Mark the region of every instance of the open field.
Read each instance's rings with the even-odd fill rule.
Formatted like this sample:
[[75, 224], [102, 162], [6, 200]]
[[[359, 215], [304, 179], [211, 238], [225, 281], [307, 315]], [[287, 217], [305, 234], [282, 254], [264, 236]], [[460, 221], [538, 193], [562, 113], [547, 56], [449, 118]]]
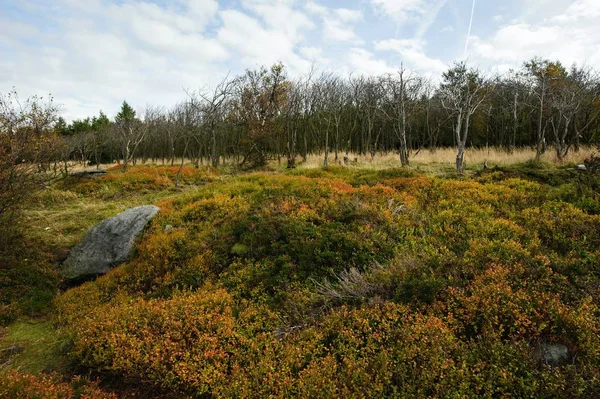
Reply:
[[[359, 159], [357, 165], [317, 168], [320, 157], [313, 157], [293, 171], [275, 163], [259, 172], [234, 171], [228, 166], [217, 168], [184, 166], [180, 187], [173, 184], [177, 167], [138, 165], [121, 174], [115, 167], [104, 177], [60, 179], [34, 197], [25, 212], [27, 227], [23, 240], [28, 243], [12, 258], [17, 272], [3, 275], [3, 319], [8, 326], [0, 336], [0, 349], [20, 348], [15, 355], [6, 354], [0, 373], [0, 397], [44, 395], [84, 390], [94, 397], [353, 397], [594, 397], [600, 394], [600, 272], [600, 176], [572, 168], [592, 151], [587, 149], [566, 163], [530, 163], [528, 150], [514, 153], [514, 161], [501, 162], [499, 153], [468, 152], [466, 177], [452, 173], [452, 150], [438, 149], [433, 163], [428, 152], [415, 157], [410, 168], [391, 168], [396, 156]], [[134, 259], [96, 280], [71, 289], [61, 288], [56, 266], [92, 225], [129, 207], [152, 203], [162, 209], [138, 243]], [[568, 355], [555, 365], [539, 355], [549, 344], [567, 348]], [[25, 284], [30, 288], [26, 301], [17, 294]], [[54, 276], [52, 281], [36, 279], [37, 275]], [[483, 159], [491, 169], [482, 171]]]
[[[466, 170], [481, 170], [486, 163], [488, 167], [521, 164], [535, 159], [535, 149], [527, 147], [517, 148], [509, 153], [503, 148], [489, 147], [491, 148], [467, 148], [465, 158]], [[435, 172], [435, 166], [444, 171], [455, 171], [456, 153], [456, 148], [446, 147], [448, 148], [439, 148], [433, 151], [428, 149], [412, 152], [410, 158], [411, 168], [419, 170]], [[331, 152], [329, 156], [329, 164], [361, 169], [381, 169], [396, 168], [400, 166], [399, 156], [395, 153], [377, 153], [373, 159], [370, 155], [363, 155], [352, 153], [347, 155], [350, 161], [348, 165], [343, 165], [342, 159], [346, 153], [339, 152], [337, 162]], [[579, 164], [592, 155], [598, 153], [598, 148], [591, 146], [583, 146], [577, 151], [571, 151], [562, 160], [558, 160], [554, 150], [550, 147], [541, 157], [539, 162], [558, 165]], [[319, 168], [323, 166], [324, 154], [312, 154], [307, 157], [307, 162], [302, 162], [301, 157], [297, 157], [298, 168], [302, 169]], [[69, 170], [73, 172], [94, 169], [95, 167], [73, 163]], [[282, 159], [281, 165], [275, 161], [268, 163], [272, 168], [281, 169], [286, 160]], [[101, 169], [117, 168], [120, 164], [114, 163], [100, 165]], [[173, 167], [177, 167], [181, 162], [181, 158], [175, 158]], [[190, 165], [192, 160], [185, 159], [183, 164]], [[225, 160], [225, 164], [232, 164], [231, 160]], [[160, 161], [155, 165], [164, 165]], [[202, 166], [208, 166], [207, 161]], [[138, 164], [142, 162], [138, 159]], [[152, 165], [152, 162], [146, 163]]]

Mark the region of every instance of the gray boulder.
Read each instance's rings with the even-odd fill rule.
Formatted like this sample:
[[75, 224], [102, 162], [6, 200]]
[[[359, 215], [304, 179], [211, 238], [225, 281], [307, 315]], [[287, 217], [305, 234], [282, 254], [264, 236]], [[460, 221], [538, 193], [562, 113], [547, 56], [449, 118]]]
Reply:
[[105, 175], [108, 173], [104, 170], [100, 169], [94, 169], [92, 170], [85, 170], [71, 173], [70, 176], [75, 177], [92, 177], [92, 178], [96, 177], [100, 177]]
[[85, 236], [82, 241], [72, 249], [61, 270], [61, 275], [67, 279], [80, 279], [105, 274], [113, 267], [128, 260], [131, 255], [135, 241], [147, 224], [159, 211], [159, 207], [148, 205], [129, 209], [94, 226]]
[[537, 354], [542, 362], [551, 366], [556, 366], [564, 364], [568, 362], [570, 358], [570, 353], [568, 347], [562, 344], [555, 344], [543, 343], [539, 345], [537, 350]]

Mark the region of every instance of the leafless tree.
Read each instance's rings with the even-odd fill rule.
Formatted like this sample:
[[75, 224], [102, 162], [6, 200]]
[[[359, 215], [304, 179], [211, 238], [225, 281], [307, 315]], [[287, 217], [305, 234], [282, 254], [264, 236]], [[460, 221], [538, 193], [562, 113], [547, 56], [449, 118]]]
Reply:
[[454, 115], [455, 121], [454, 133], [456, 138], [457, 148], [456, 167], [457, 173], [462, 174], [464, 169], [464, 157], [470, 124], [471, 116], [475, 113], [486, 97], [487, 88], [485, 80], [477, 69], [468, 69], [466, 63], [462, 62], [457, 64], [449, 70], [443, 74], [443, 82], [440, 88], [442, 105]]
[[239, 79], [231, 78], [228, 73], [223, 80], [212, 89], [205, 88], [194, 93], [186, 92], [190, 100], [190, 104], [198, 110], [202, 112], [204, 116], [204, 120], [207, 126], [210, 138], [211, 158], [211, 162], [214, 167], [218, 166], [220, 156], [217, 143], [217, 125], [222, 116], [223, 109], [226, 102], [235, 92]]

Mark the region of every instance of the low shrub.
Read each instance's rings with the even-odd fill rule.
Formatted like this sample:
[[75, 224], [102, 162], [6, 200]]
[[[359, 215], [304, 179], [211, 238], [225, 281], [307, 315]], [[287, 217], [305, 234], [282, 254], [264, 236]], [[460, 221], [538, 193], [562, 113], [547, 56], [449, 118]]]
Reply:
[[[585, 211], [544, 183], [506, 175], [501, 171], [464, 181], [430, 178], [400, 171], [380, 172], [353, 171], [338, 167], [280, 175], [254, 173], [212, 183], [160, 203], [161, 211], [137, 248], [136, 258], [99, 279], [68, 291], [55, 300], [59, 323], [73, 342], [74, 356], [83, 364], [103, 371], [147, 381], [183, 396], [234, 397], [593, 397], [598, 393], [600, 362], [600, 278], [597, 265], [600, 258], [600, 217]], [[568, 346], [571, 362], [554, 367], [542, 363], [535, 349], [544, 341]], [[540, 177], [545, 171], [529, 164], [527, 172]]]
[[36, 376], [28, 374], [23, 374], [14, 370], [5, 374], [0, 374], [0, 398], [13, 399], [116, 399], [117, 395], [100, 390], [96, 383], [91, 383], [83, 379], [78, 377], [69, 382], [62, 382], [57, 375], [42, 375]]

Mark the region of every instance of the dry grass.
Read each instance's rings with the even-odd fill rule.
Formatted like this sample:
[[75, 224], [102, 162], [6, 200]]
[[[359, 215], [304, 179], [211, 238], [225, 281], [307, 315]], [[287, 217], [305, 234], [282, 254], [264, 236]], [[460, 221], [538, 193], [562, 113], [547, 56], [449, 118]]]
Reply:
[[[481, 168], [486, 161], [489, 167], [496, 165], [508, 165], [526, 162], [535, 158], [535, 150], [527, 147], [515, 149], [511, 154], [501, 148], [470, 148], [466, 150], [465, 163], [467, 168]], [[417, 153], [413, 152], [410, 158], [411, 167], [421, 170], [431, 169], [432, 165], [436, 165], [436, 170], [454, 170], [456, 154], [456, 148], [440, 148], [433, 151], [429, 150], [424, 150]], [[372, 161], [370, 155], [364, 156], [353, 154], [349, 155], [350, 162], [349, 167], [356, 168], [384, 169], [400, 166], [399, 156], [395, 152], [385, 154], [377, 154]], [[593, 153], [599, 151], [594, 147], [582, 147], [578, 152], [571, 151], [562, 163], [581, 163]], [[306, 162], [300, 163], [298, 167], [303, 169], [317, 168], [323, 166], [323, 154], [309, 155]], [[548, 163], [560, 163], [557, 159], [555, 153], [551, 148], [542, 155], [541, 161]], [[337, 163], [331, 155], [328, 161], [330, 165], [342, 164], [341, 156]]]
[[[483, 148], [467, 148], [465, 158], [465, 169], [481, 169], [486, 162], [489, 167], [512, 165], [526, 162], [535, 159], [536, 150], [529, 147], [518, 148], [509, 154], [504, 148], [490, 147], [489, 149]], [[452, 173], [455, 169], [456, 148], [451, 147], [446, 147], [433, 150], [413, 151], [410, 155], [409, 160], [412, 168], [420, 172], [437, 174], [438, 173]], [[352, 153], [348, 155], [350, 162], [347, 166], [351, 168], [366, 169], [373, 169], [377, 170], [400, 167], [399, 154], [392, 152], [387, 153], [377, 153], [373, 159], [368, 155], [360, 155]], [[598, 148], [591, 146], [583, 146], [578, 152], [570, 151], [567, 157], [561, 163], [556, 157], [555, 151], [550, 147], [542, 156], [541, 161], [546, 163], [553, 164], [581, 163], [592, 154], [598, 152]], [[298, 156], [298, 169], [310, 169], [322, 167], [324, 154], [312, 154], [307, 157], [307, 162], [302, 162]], [[70, 166], [69, 172], [76, 172], [84, 170], [95, 170], [95, 166], [90, 167], [77, 163]], [[340, 152], [338, 161], [330, 152], [329, 166], [343, 165], [342, 159], [344, 154]], [[272, 161], [269, 166], [277, 170], [285, 169], [285, 158], [280, 164], [276, 161]], [[120, 164], [112, 163], [100, 165], [100, 168], [106, 170]], [[233, 159], [226, 159], [224, 165], [234, 165]], [[163, 166], [162, 161], [155, 164], [149, 162], [144, 165], [150, 165]], [[174, 166], [180, 165], [181, 159], [176, 159]], [[192, 161], [188, 159], [184, 163], [189, 166]], [[209, 165], [208, 160], [202, 165]], [[137, 165], [143, 165], [139, 161]]]

